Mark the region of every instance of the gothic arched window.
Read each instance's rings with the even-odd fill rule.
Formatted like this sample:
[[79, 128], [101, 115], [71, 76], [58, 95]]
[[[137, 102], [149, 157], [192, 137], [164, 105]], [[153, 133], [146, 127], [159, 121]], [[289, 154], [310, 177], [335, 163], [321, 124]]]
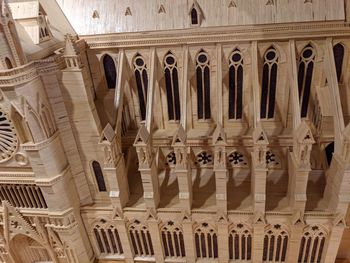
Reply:
[[328, 144], [325, 148], [326, 157], [328, 165], [330, 166], [333, 158], [334, 148], [334, 142], [331, 142], [333, 143]]
[[229, 108], [229, 119], [242, 119], [242, 111], [243, 89], [243, 58], [241, 53], [237, 48], [231, 55], [229, 59], [230, 64], [229, 65], [229, 102], [228, 100]]
[[211, 259], [218, 258], [218, 249], [217, 234], [214, 228], [212, 228], [209, 224], [205, 223], [203, 223], [195, 229], [195, 240], [196, 252], [197, 258], [202, 259]]
[[278, 55], [274, 47], [271, 47], [265, 52], [264, 57], [263, 74], [262, 83], [261, 104], [260, 117], [264, 119], [270, 119], [274, 117], [275, 109], [275, 100], [277, 80], [278, 64]]
[[142, 56], [138, 54], [137, 54], [134, 60], [134, 69], [136, 82], [139, 101], [140, 112], [141, 116], [141, 120], [145, 120], [146, 116], [147, 95], [148, 85], [148, 81], [147, 66]]
[[100, 222], [95, 225], [93, 229], [94, 235], [98, 248], [99, 252], [102, 254], [113, 254], [122, 255], [123, 253], [122, 243], [117, 230], [115, 226], [103, 219], [101, 219]]
[[103, 59], [103, 64], [105, 76], [108, 88], [109, 89], [115, 89], [116, 85], [116, 69], [114, 59], [110, 56], [109, 55], [105, 55]]
[[301, 116], [302, 118], [307, 117], [308, 107], [312, 81], [314, 64], [315, 54], [313, 47], [309, 44], [303, 50], [300, 57], [298, 76], [298, 81], [299, 97], [301, 108]]
[[345, 51], [344, 47], [340, 42], [333, 47], [333, 51], [336, 68], [336, 70], [338, 82], [340, 82], [342, 74], [342, 70], [344, 58], [344, 51]]
[[12, 69], [13, 67], [11, 60], [7, 57], [5, 58], [5, 62], [7, 69]]
[[102, 192], [107, 192], [105, 183], [104, 178], [101, 167], [99, 163], [100, 162], [94, 161], [93, 160], [92, 165], [93, 171], [95, 176], [99, 191]]
[[286, 262], [287, 249], [288, 245], [288, 235], [287, 231], [282, 228], [282, 226], [277, 224], [265, 230], [263, 256], [263, 261], [266, 262]]
[[170, 258], [179, 257], [184, 257], [186, 256], [185, 251], [185, 249], [183, 233], [180, 227], [174, 224], [174, 222], [170, 221], [161, 229], [161, 234], [163, 247], [164, 249], [165, 257], [172, 257]]
[[195, 7], [192, 7], [190, 14], [191, 16], [191, 24], [194, 25], [198, 25], [199, 23], [198, 11], [197, 10]]
[[318, 226], [310, 226], [305, 229], [302, 238], [299, 251], [298, 262], [301, 263], [306, 263], [308, 262], [317, 263], [321, 262], [323, 252], [326, 238], [326, 233]]
[[146, 226], [136, 219], [129, 227], [129, 233], [131, 241], [131, 242], [135, 256], [148, 257], [154, 256], [153, 244], [152, 243], [151, 237], [147, 226]]
[[211, 119], [210, 96], [210, 77], [209, 60], [206, 52], [202, 50], [198, 55], [196, 61], [196, 69], [197, 91], [197, 109], [198, 119]]
[[251, 260], [252, 252], [252, 235], [250, 230], [244, 225], [240, 223], [239, 223], [235, 225], [234, 225], [229, 234], [229, 256], [230, 260], [245, 261], [249, 261]]
[[177, 63], [175, 58], [173, 54], [169, 52], [165, 57], [164, 59], [164, 63], [165, 71], [164, 69], [167, 98], [168, 110], [168, 114], [169, 120], [180, 120], [180, 104], [179, 91], [178, 76]]

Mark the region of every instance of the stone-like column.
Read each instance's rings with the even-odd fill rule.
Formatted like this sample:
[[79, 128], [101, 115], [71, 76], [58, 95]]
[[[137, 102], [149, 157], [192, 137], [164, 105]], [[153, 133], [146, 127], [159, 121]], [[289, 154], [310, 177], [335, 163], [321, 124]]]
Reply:
[[192, 263], [196, 262], [196, 258], [195, 244], [193, 228], [193, 224], [191, 218], [191, 216], [186, 212], [184, 212], [182, 216], [181, 215], [184, 240], [184, 241], [186, 252], [186, 262]]
[[141, 176], [143, 186], [144, 194], [144, 198], [147, 208], [157, 208], [160, 200], [160, 194], [159, 183], [155, 161], [154, 155], [152, 151], [150, 136], [147, 130], [144, 125], [142, 125], [135, 140], [134, 145], [136, 148], [139, 164], [139, 169]]
[[229, 227], [229, 223], [225, 214], [222, 214], [218, 219], [218, 241], [219, 261], [220, 263], [224, 263], [229, 262], [229, 244], [228, 235]]
[[300, 213], [296, 212], [293, 217], [292, 220], [291, 231], [289, 240], [289, 244], [287, 258], [287, 262], [294, 263], [298, 263], [298, 257], [301, 240], [302, 235], [305, 224], [303, 219]]
[[264, 235], [265, 224], [266, 224], [265, 220], [262, 214], [260, 213], [256, 213], [255, 215], [253, 227], [253, 231], [252, 250], [252, 263], [261, 263], [262, 261], [263, 255]]
[[159, 229], [159, 224], [160, 222], [155, 212], [151, 208], [148, 212], [148, 217], [147, 222], [152, 241], [155, 259], [156, 262], [160, 262], [160, 263], [164, 262], [164, 253], [162, 244], [161, 237]]
[[193, 195], [192, 194], [192, 181], [190, 164], [189, 159], [190, 157], [187, 152], [186, 139], [186, 133], [181, 124], [180, 124], [179, 128], [173, 139], [172, 146], [174, 150], [176, 161], [175, 169], [175, 173], [177, 177], [179, 188], [179, 194], [180, 204], [181, 208], [190, 211], [191, 208]]
[[216, 202], [217, 210], [222, 212], [227, 213], [227, 179], [228, 173], [226, 165], [227, 165], [226, 156], [226, 135], [224, 129], [219, 124], [213, 134], [213, 144], [215, 153], [214, 156], [214, 168], [216, 188]]
[[255, 212], [265, 213], [266, 191], [266, 181], [267, 173], [266, 160], [266, 156], [268, 141], [266, 134], [262, 128], [261, 123], [255, 129], [253, 133], [254, 150], [252, 154], [252, 183], [251, 187], [252, 187], [251, 191], [253, 196], [253, 206]]

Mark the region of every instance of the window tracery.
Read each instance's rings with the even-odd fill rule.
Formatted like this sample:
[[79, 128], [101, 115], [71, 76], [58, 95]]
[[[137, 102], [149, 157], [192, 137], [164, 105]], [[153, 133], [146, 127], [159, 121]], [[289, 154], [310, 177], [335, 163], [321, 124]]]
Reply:
[[241, 223], [237, 223], [239, 224], [234, 224], [229, 233], [229, 256], [230, 260], [246, 261], [250, 261], [251, 260], [252, 250], [252, 234], [250, 229], [245, 225]]
[[208, 56], [205, 51], [202, 50], [197, 56], [196, 61], [196, 69], [197, 91], [197, 112], [199, 120], [209, 119], [211, 118], [210, 97], [210, 70], [209, 66], [210, 64]]
[[145, 120], [146, 116], [147, 95], [148, 89], [148, 79], [147, 66], [145, 62], [143, 57], [139, 54], [137, 54], [134, 60], [134, 70], [135, 76], [138, 95], [139, 101], [140, 112], [141, 116], [141, 120]]
[[167, 96], [168, 112], [168, 116], [169, 120], [180, 120], [180, 105], [179, 90], [178, 77], [177, 62], [175, 56], [170, 52], [165, 56], [164, 61], [164, 69], [166, 89]]
[[274, 118], [275, 110], [275, 105], [276, 87], [277, 83], [278, 63], [278, 55], [276, 49], [273, 47], [271, 47], [265, 52], [264, 57], [263, 74], [262, 83], [261, 104], [260, 117], [263, 119], [270, 119]]
[[229, 102], [228, 100], [229, 108], [229, 119], [242, 119], [242, 112], [243, 90], [243, 58], [241, 52], [237, 49], [231, 53], [229, 60], [230, 64], [229, 65]]
[[298, 260], [299, 263], [308, 263], [306, 262], [316, 263], [321, 262], [322, 256], [327, 235], [326, 231], [322, 228], [320, 226], [314, 225], [315, 226], [310, 226], [305, 229], [303, 235], [300, 246]]
[[162, 227], [161, 232], [162, 242], [165, 254], [165, 257], [175, 258], [178, 257], [184, 257], [186, 256], [185, 251], [184, 239], [182, 229], [178, 226], [172, 221], [168, 221], [166, 225]]
[[301, 54], [299, 64], [298, 79], [299, 95], [299, 99], [301, 107], [301, 117], [303, 118], [307, 117], [308, 108], [310, 95], [311, 91], [311, 86], [312, 82], [314, 65], [315, 53], [314, 49], [309, 43], [303, 50]]
[[18, 139], [13, 125], [11, 120], [8, 117], [6, 113], [1, 110], [1, 107], [0, 109], [0, 163], [4, 162], [10, 159], [16, 151], [17, 149], [18, 143]]
[[108, 254], [106, 255], [114, 254], [118, 255], [122, 255], [123, 253], [122, 243], [117, 230], [115, 226], [112, 224], [103, 219], [102, 219], [93, 227], [93, 231], [96, 243], [98, 247], [99, 252], [102, 256]]
[[105, 55], [103, 58], [103, 63], [104, 71], [108, 89], [115, 89], [116, 85], [116, 68], [114, 60], [110, 55]]
[[134, 220], [134, 221], [128, 228], [132, 246], [134, 251], [135, 256], [146, 257], [150, 257], [154, 256], [154, 253], [153, 246], [150, 234], [147, 226], [143, 224], [139, 221], [138, 220]]
[[195, 230], [195, 240], [196, 252], [197, 258], [206, 259], [213, 259], [218, 258], [218, 248], [217, 235], [216, 230], [207, 223], [201, 223]]
[[277, 224], [273, 226], [271, 226], [265, 230], [263, 256], [263, 261], [266, 262], [286, 262], [287, 251], [288, 245], [288, 232], [281, 225]]

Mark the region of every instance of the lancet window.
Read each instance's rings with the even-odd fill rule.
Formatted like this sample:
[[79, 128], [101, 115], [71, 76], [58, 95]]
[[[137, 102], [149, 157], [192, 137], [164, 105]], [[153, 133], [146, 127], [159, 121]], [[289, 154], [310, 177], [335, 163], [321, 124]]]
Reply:
[[301, 117], [303, 118], [307, 117], [308, 107], [311, 90], [312, 79], [313, 75], [314, 64], [315, 54], [314, 48], [309, 44], [303, 50], [300, 57], [298, 76], [299, 99], [301, 107]]
[[153, 246], [150, 234], [147, 226], [146, 226], [136, 219], [129, 227], [129, 233], [131, 242], [135, 256], [146, 257], [150, 257], [154, 256], [154, 253]]
[[191, 17], [191, 25], [198, 25], [199, 23], [199, 18], [197, 9], [194, 7], [193, 6], [190, 13]]
[[202, 259], [213, 259], [218, 257], [218, 249], [217, 234], [215, 229], [208, 224], [207, 223], [203, 223], [195, 229], [195, 240], [196, 252], [197, 258]]
[[264, 262], [286, 262], [287, 249], [288, 245], [288, 233], [282, 226], [277, 224], [273, 226], [266, 229], [264, 238], [263, 261]]
[[299, 263], [316, 263], [321, 262], [323, 250], [324, 250], [325, 241], [327, 236], [326, 232], [320, 227], [318, 226], [310, 226], [305, 229], [303, 235], [300, 246], [298, 260]]
[[117, 77], [116, 73], [116, 69], [114, 60], [111, 56], [107, 55], [106, 54], [103, 58], [103, 63], [104, 71], [108, 89], [115, 89], [116, 85], [116, 77]]
[[344, 54], [345, 50], [344, 47], [340, 42], [333, 47], [333, 52], [336, 68], [337, 78], [339, 83], [341, 81], [342, 71], [344, 58]]
[[118, 255], [122, 255], [123, 253], [122, 243], [118, 232], [116, 228], [113, 224], [109, 224], [106, 220], [102, 219], [99, 223], [94, 226], [93, 231], [96, 242], [99, 252], [101, 256], [105, 255], [109, 255], [113, 254]]
[[99, 162], [95, 161], [93, 161], [92, 164], [93, 171], [95, 176], [99, 191], [102, 192], [107, 192], [106, 187], [102, 170], [100, 165]]
[[182, 229], [173, 222], [169, 221], [166, 225], [162, 227], [161, 232], [162, 242], [164, 250], [165, 256], [165, 257], [170, 258], [184, 257], [186, 256], [185, 251], [184, 239]]
[[147, 95], [148, 89], [148, 79], [147, 66], [143, 58], [140, 54], [137, 54], [134, 60], [134, 70], [136, 82], [137, 90], [139, 101], [140, 112], [141, 116], [141, 120], [145, 120], [146, 116]]
[[261, 104], [260, 117], [263, 119], [269, 119], [274, 118], [275, 108], [276, 85], [277, 85], [278, 61], [278, 55], [274, 47], [270, 47], [265, 53], [264, 55], [263, 76], [262, 81]]
[[209, 60], [208, 56], [205, 51], [202, 50], [198, 55], [196, 61], [196, 68], [197, 90], [197, 109], [198, 119], [211, 119], [210, 96], [210, 75]]
[[242, 111], [243, 89], [243, 58], [241, 52], [237, 49], [230, 55], [229, 62], [230, 62], [229, 67], [229, 102], [228, 100], [229, 108], [229, 119], [242, 119]]
[[251, 230], [241, 223], [238, 223], [233, 226], [229, 234], [229, 256], [230, 260], [242, 261], [249, 261], [251, 260], [252, 246], [252, 237]]
[[165, 81], [167, 98], [168, 110], [168, 116], [169, 120], [180, 120], [180, 103], [179, 92], [178, 75], [177, 64], [175, 56], [170, 52], [165, 56], [164, 61], [164, 67]]

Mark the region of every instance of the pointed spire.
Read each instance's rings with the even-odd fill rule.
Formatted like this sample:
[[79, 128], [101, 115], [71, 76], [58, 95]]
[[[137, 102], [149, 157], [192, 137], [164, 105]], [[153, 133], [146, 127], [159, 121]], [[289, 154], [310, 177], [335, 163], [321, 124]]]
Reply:
[[127, 7], [125, 12], [125, 16], [132, 16], [132, 13], [130, 7]]
[[346, 222], [344, 215], [345, 214], [339, 213], [338, 213], [333, 222], [333, 224], [334, 226], [346, 228], [347, 227]]
[[97, 10], [94, 10], [92, 16], [92, 18], [97, 19], [95, 18], [100, 18], [99, 14]]
[[226, 144], [226, 134], [224, 128], [219, 124], [218, 124], [213, 134], [213, 136], [212, 141], [213, 139], [213, 144], [217, 144], [221, 145]]
[[140, 129], [139, 130], [135, 140], [134, 145], [146, 145], [148, 142], [148, 140], [150, 136], [148, 131], [146, 127], [144, 126], [146, 125], [141, 125]]
[[106, 141], [111, 142], [112, 142], [116, 134], [115, 133], [115, 132], [110, 123], [107, 123], [107, 124], [103, 130], [101, 135], [100, 142]]
[[261, 123], [260, 122], [253, 132], [253, 139], [254, 143], [258, 144], [262, 144], [267, 145], [269, 143], [268, 140], [267, 136], [263, 128]]
[[178, 129], [173, 138], [172, 145], [173, 146], [180, 146], [184, 145], [186, 141], [187, 135], [182, 125], [183, 124], [180, 124]]
[[76, 53], [73, 45], [72, 38], [70, 34], [66, 34], [65, 37], [65, 45], [64, 56], [76, 56]]

